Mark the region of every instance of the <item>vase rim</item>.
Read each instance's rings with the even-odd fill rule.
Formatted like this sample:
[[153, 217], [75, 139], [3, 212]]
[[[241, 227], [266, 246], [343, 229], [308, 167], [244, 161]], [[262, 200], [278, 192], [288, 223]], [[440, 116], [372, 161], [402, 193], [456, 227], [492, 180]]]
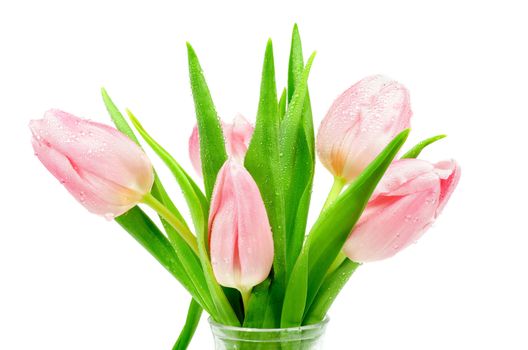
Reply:
[[224, 330], [244, 332], [253, 333], [262, 333], [285, 332], [294, 332], [314, 330], [326, 326], [330, 319], [328, 316], [325, 316], [323, 320], [317, 323], [313, 324], [306, 325], [294, 327], [278, 328], [248, 328], [244, 327], [232, 326], [222, 324], [215, 321], [211, 317], [207, 318], [210, 325]]

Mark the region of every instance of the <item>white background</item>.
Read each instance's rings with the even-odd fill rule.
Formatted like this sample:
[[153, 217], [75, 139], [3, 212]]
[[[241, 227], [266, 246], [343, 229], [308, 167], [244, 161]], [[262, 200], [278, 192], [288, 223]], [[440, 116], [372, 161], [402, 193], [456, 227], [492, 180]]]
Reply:
[[[0, 349], [131, 349], [170, 350], [183, 323], [189, 298], [182, 287], [116, 224], [87, 213], [33, 157], [27, 123], [53, 106], [98, 121], [109, 122], [98, 91], [104, 85], [119, 107], [130, 107], [154, 136], [188, 169], [187, 139], [195, 119], [188, 81], [185, 42], [190, 40], [198, 53], [221, 117], [229, 121], [238, 111], [254, 120], [258, 98], [260, 70], [267, 37], [273, 37], [279, 86], [284, 87], [292, 23], [299, 23], [306, 57], [312, 49], [319, 51], [309, 80], [316, 126], [336, 96], [362, 77], [380, 72], [404, 83], [411, 90], [414, 129], [408, 145], [440, 132], [450, 136], [426, 150], [422, 156], [432, 161], [455, 157], [463, 167], [462, 181], [443, 214], [422, 240], [392, 259], [362, 266], [335, 303], [327, 336], [327, 349], [527, 349], [528, 303], [527, 174], [523, 171], [527, 158], [528, 79], [527, 18], [521, 2], [408, 2], [352, 1], [340, 3], [263, 1], [259, 3], [219, 1], [215, 3], [163, 1], [2, 1], [0, 5], [0, 89], [2, 214], [0, 238]], [[311, 219], [312, 223], [330, 186], [331, 176], [318, 165]], [[191, 349], [212, 349], [212, 338], [204, 316]], [[183, 209], [177, 187], [168, 185]], [[169, 175], [162, 170], [166, 183], [172, 183]], [[163, 167], [151, 153], [159, 169]]]

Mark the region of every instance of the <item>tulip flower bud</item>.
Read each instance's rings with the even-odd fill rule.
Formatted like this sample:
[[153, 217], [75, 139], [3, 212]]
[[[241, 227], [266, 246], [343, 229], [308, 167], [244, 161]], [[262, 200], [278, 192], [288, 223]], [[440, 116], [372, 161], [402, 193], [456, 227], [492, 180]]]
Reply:
[[[243, 116], [239, 114], [233, 120], [233, 124], [222, 123], [223, 132], [225, 137], [227, 154], [232, 158], [242, 163], [248, 148], [254, 130], [254, 126], [246, 120]], [[195, 126], [189, 140], [189, 153], [192, 165], [200, 176], [202, 175], [200, 152], [199, 135], [197, 126]]]
[[269, 275], [273, 262], [274, 250], [272, 234], [265, 207], [258, 188], [250, 174], [241, 163], [230, 159], [223, 166], [219, 172], [213, 193], [209, 217], [209, 234], [210, 254], [214, 273], [218, 282], [223, 286], [235, 288], [244, 293], [261, 282]]
[[406, 88], [397, 82], [382, 76], [377, 75], [365, 78], [346, 90], [332, 105], [320, 126], [317, 139], [317, 153], [322, 163], [332, 174], [348, 183], [358, 176], [363, 170], [395, 136], [405, 129], [409, 127], [411, 114], [409, 94]]
[[384, 259], [392, 256], [420, 238], [438, 216], [457, 185], [460, 175], [460, 167], [453, 161], [445, 161], [434, 164], [421, 160], [413, 159], [404, 159], [393, 162], [377, 187], [360, 219], [354, 228], [343, 249], [345, 254], [352, 260], [358, 262], [366, 262]]
[[101, 124], [78, 118], [61, 110], [51, 110], [46, 112], [43, 119], [31, 121], [29, 126], [33, 135], [32, 144], [36, 155], [43, 164], [66, 188], [74, 197], [92, 213], [103, 215], [108, 219], [121, 215], [137, 204], [151, 189], [154, 179], [151, 163], [142, 149], [126, 136], [114, 128]]

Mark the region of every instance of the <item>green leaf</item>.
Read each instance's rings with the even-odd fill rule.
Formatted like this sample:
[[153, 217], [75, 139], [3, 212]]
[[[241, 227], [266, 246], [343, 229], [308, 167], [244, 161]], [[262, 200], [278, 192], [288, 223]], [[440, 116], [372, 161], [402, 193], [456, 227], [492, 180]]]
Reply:
[[279, 142], [279, 120], [276, 90], [273, 51], [271, 40], [267, 44], [263, 66], [261, 88], [255, 129], [245, 159], [245, 165], [257, 184], [265, 204], [273, 233], [274, 243], [274, 269], [275, 283], [279, 283], [283, 290], [286, 282], [285, 276], [286, 268], [286, 240], [284, 202], [280, 173], [278, 146]]
[[202, 170], [207, 198], [211, 198], [214, 186], [218, 172], [227, 159], [224, 138], [220, 120], [218, 116], [200, 64], [197, 56], [191, 45], [187, 43], [189, 67], [190, 82], [195, 105], [200, 144], [200, 153], [202, 164]]
[[286, 88], [284, 88], [280, 97], [279, 102], [278, 109], [279, 107], [279, 119], [281, 122], [286, 112], [287, 100], [287, 92]]
[[409, 128], [395, 137], [375, 159], [347, 189], [331, 204], [323, 211], [311, 230], [306, 243], [311, 247], [309, 254], [309, 283], [307, 303], [308, 309], [319, 289], [328, 270], [341, 250], [353, 227], [359, 218], [376, 186], [408, 136]]
[[[293, 29], [288, 70], [288, 102], [290, 102], [293, 97], [297, 84], [301, 82], [304, 65], [302, 46], [300, 35], [297, 24], [295, 24]], [[303, 108], [303, 114], [302, 118], [304, 131], [308, 146], [313, 159], [315, 159], [314, 145], [315, 141], [312, 113], [308, 87], [306, 91], [307, 96]]]
[[[285, 202], [289, 204], [286, 208], [286, 224], [288, 235], [287, 253], [288, 271], [292, 269], [302, 248], [305, 236], [311, 197], [315, 164], [314, 143], [314, 135], [312, 113], [308, 89], [306, 86], [306, 94], [303, 105], [301, 119], [302, 126], [297, 133], [297, 140], [295, 143], [295, 154], [293, 172], [289, 175], [293, 177], [290, 183], [291, 187], [286, 191], [287, 195]], [[288, 91], [290, 95], [290, 104], [295, 92], [295, 86], [302, 83], [302, 76], [304, 65], [301, 40], [297, 25], [295, 25], [293, 30], [288, 71]]]
[[172, 173], [177, 181], [181, 189], [190, 211], [194, 226], [196, 230], [202, 229], [207, 224], [206, 219], [208, 211], [207, 201], [203, 194], [198, 189], [198, 187], [190, 177], [173, 157], [160, 145], [151, 137], [131, 111], [127, 110], [128, 115], [132, 123], [141, 136], [160, 158], [161, 158]]
[[[165, 247], [165, 252], [172, 255], [171, 261], [175, 262], [171, 268], [173, 271], [179, 271], [178, 274], [172, 273], [190, 292], [194, 296], [200, 301], [196, 302], [192, 306], [194, 314], [201, 313], [203, 306], [212, 313], [214, 307], [202, 273], [194, 280], [193, 271], [200, 267], [199, 261], [191, 250], [183, 248], [184, 252], [180, 252], [182, 256], [191, 259], [191, 268], [187, 262], [181, 261], [171, 244], [152, 222], [149, 217], [145, 214], [137, 206], [134, 209], [115, 219], [122, 226], [138, 240], [149, 232], [144, 226], [149, 227], [154, 225], [155, 230], [151, 231], [157, 234], [152, 238], [143, 239], [139, 242], [144, 246], [168, 269], [168, 262], [163, 262], [156, 251], [148, 248], [148, 245], [153, 245], [158, 239]], [[101, 89], [102, 95], [106, 107], [116, 127], [140, 146], [139, 142], [132, 129], [129, 125], [104, 88]], [[160, 201], [188, 228], [187, 223], [170, 198], [155, 171], [155, 180], [151, 192], [154, 197]], [[183, 344], [189, 343], [194, 333], [190, 331], [189, 317], [188, 321], [177, 344], [182, 349], [187, 347]], [[168, 235], [175, 239], [178, 234], [161, 216], [160, 218]]]
[[282, 136], [280, 144], [280, 148], [284, 162], [283, 167], [291, 166], [294, 162], [295, 152], [295, 141], [297, 140], [302, 121], [302, 116], [305, 100], [307, 93], [307, 82], [311, 67], [315, 56], [315, 51], [308, 60], [305, 68], [303, 71], [301, 80], [295, 90], [292, 98], [281, 126]]
[[[201, 193], [197, 191], [197, 186], [193, 184], [190, 178], [172, 156], [150, 136], [131, 112], [127, 111], [133, 125], [147, 143], [162, 160], [173, 174], [181, 189], [188, 204], [197, 234], [199, 257], [201, 264], [201, 270], [194, 266], [190, 267], [190, 271], [198, 278], [201, 273], [204, 277], [216, 308], [216, 312], [210, 312], [211, 316], [216, 320], [224, 324], [231, 325], [239, 325], [238, 320], [222, 289], [215, 279], [207, 250], [208, 234], [207, 216], [208, 212], [207, 202]], [[180, 235], [176, 235], [176, 241]]]
[[200, 306], [194, 299], [192, 299], [189, 306], [187, 315], [186, 322], [182, 330], [176, 343], [173, 348], [173, 350], [186, 350], [188, 347], [199, 323], [202, 312], [203, 309]]
[[139, 145], [140, 145], [138, 140], [133, 131], [128, 124], [126, 120], [123, 116], [110, 97], [105, 89], [101, 87], [102, 98], [103, 96], [103, 101], [112, 120], [116, 126], [118, 130], [119, 130]]
[[292, 272], [292, 276], [288, 283], [284, 299], [284, 304], [282, 309], [281, 322], [280, 324], [281, 328], [296, 327], [302, 324], [303, 317], [305, 310], [308, 287], [308, 271], [309, 245], [304, 245], [303, 253], [299, 256]]
[[304, 319], [303, 324], [314, 324], [322, 321], [333, 303], [336, 297], [352, 275], [360, 264], [347, 259], [336, 269], [336, 270], [326, 277], [318, 293]]
[[295, 88], [300, 82], [304, 68], [304, 63], [303, 59], [302, 46], [299, 33], [297, 24], [295, 24], [293, 29], [289, 60], [288, 71], [288, 102], [292, 102], [291, 101], [293, 97]]
[[401, 157], [402, 159], [409, 158], [417, 158], [424, 148], [433, 143], [437, 141], [446, 137], [448, 135], [444, 135], [442, 134], [424, 140], [419, 143], [413, 147]]
[[314, 168], [314, 159], [310, 150], [309, 139], [306, 134], [303, 124], [303, 116], [311, 119], [311, 115], [305, 115], [305, 106], [307, 94], [307, 80], [315, 53], [309, 59], [296, 88], [281, 126], [282, 136], [280, 144], [281, 165], [283, 189], [285, 198], [286, 224], [288, 234], [287, 255], [287, 272], [291, 271], [301, 249], [305, 234], [306, 224], [309, 206]]
[[[102, 88], [101, 91], [103, 100], [111, 118], [117, 129], [126, 135], [137, 144], [141, 147], [139, 141], [131, 128], [104, 88]], [[168, 195], [155, 171], [154, 170], [155, 180], [151, 191], [154, 197], [159, 200], [187, 227], [185, 220]]]

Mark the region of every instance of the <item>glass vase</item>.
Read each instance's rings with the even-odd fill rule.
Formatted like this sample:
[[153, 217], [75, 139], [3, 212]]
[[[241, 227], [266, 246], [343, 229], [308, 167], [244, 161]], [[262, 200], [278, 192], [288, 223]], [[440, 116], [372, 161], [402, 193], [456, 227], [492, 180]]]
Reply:
[[328, 321], [327, 317], [321, 322], [316, 324], [298, 327], [288, 328], [267, 329], [235, 327], [222, 325], [215, 322], [210, 318], [209, 321], [212, 331], [216, 350], [310, 350], [319, 350], [323, 349], [323, 339]]

